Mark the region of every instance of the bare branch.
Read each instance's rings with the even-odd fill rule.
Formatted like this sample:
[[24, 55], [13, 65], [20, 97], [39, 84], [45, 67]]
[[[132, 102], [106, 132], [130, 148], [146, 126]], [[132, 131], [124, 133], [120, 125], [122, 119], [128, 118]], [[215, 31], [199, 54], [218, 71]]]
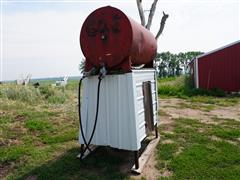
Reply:
[[163, 15], [160, 23], [160, 27], [158, 32], [156, 36], [155, 37], [156, 41], [162, 33], [164, 28], [165, 24], [166, 21], [169, 16], [167, 13], [166, 15], [163, 11]]
[[155, 13], [156, 7], [158, 0], [154, 0], [151, 6], [150, 13], [149, 11], [148, 21], [146, 27], [149, 31], [152, 23], [152, 21], [153, 17]]
[[139, 13], [139, 14], [141, 21], [141, 25], [144, 26], [145, 26], [145, 18], [142, 6], [142, 0], [136, 0]]

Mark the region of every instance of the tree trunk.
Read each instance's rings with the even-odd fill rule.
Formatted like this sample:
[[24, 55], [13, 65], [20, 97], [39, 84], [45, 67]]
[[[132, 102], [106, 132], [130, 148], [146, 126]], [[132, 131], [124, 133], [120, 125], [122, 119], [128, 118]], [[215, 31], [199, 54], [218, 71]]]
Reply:
[[[152, 3], [148, 18], [147, 24], [146, 24], [144, 12], [142, 5], [142, 0], [136, 0], [137, 5], [142, 26], [146, 27], [146, 29], [150, 30], [150, 28], [152, 24], [152, 22], [155, 12], [158, 0], [153, 0], [153, 3]], [[169, 16], [167, 13], [166, 15], [163, 11], [163, 15], [161, 20], [160, 25], [158, 32], [155, 37], [156, 41], [162, 33], [164, 28], [165, 24], [166, 21]]]
[[148, 18], [148, 21], [146, 27], [149, 31], [152, 23], [152, 21], [153, 17], [155, 13], [156, 7], [158, 0], [154, 0], [151, 7]]
[[141, 25], [144, 26], [145, 26], [145, 18], [142, 6], [142, 0], [136, 0], [139, 13], [139, 14], [141, 21]]
[[160, 27], [158, 32], [156, 36], [155, 35], [155, 39], [158, 39], [159, 37], [162, 33], [165, 26], [165, 23], [167, 19], [169, 16], [167, 13], [166, 15], [163, 11], [163, 15], [160, 23]]

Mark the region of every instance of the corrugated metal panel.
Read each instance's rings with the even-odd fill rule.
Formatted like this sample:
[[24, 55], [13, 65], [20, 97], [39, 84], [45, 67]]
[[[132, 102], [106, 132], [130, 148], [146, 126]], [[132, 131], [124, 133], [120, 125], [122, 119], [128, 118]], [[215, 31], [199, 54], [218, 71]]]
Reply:
[[199, 81], [199, 88], [209, 89], [218, 88], [228, 92], [236, 92], [240, 91], [240, 43], [238, 43], [226, 48], [207, 55], [199, 58], [198, 63], [199, 76], [198, 74]]
[[137, 70], [133, 71], [135, 75], [134, 77], [137, 77], [135, 78], [136, 84], [140, 84], [142, 88], [142, 83], [146, 81], [151, 81], [152, 96], [153, 106], [153, 110], [155, 113], [154, 120], [154, 124], [158, 123], [157, 122], [157, 109], [158, 105], [157, 92], [157, 86], [156, 75], [154, 70]]
[[[130, 150], [138, 150], [141, 146], [141, 142], [146, 136], [143, 98], [142, 83], [145, 81], [150, 81], [155, 84], [155, 70], [138, 70], [131, 73], [116, 75], [108, 75], [102, 80], [100, 92], [100, 101], [98, 121], [94, 137], [93, 136], [92, 144], [98, 145], [109, 146], [116, 148]], [[84, 79], [83, 84], [83, 97], [81, 110], [83, 130], [87, 140], [89, 139], [93, 128], [96, 109], [97, 90], [98, 78], [94, 76]], [[157, 114], [157, 101], [153, 99], [153, 104], [155, 112], [154, 120], [155, 124], [157, 120], [156, 112]], [[153, 98], [157, 99], [156, 90], [152, 88], [153, 94]], [[84, 143], [80, 134], [79, 139], [80, 143]], [[152, 86], [156, 88], [156, 85]]]

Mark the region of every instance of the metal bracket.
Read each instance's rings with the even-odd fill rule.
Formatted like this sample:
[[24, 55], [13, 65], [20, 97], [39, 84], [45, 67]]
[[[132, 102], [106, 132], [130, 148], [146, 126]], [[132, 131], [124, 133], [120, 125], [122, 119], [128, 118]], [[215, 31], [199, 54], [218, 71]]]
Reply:
[[88, 150], [87, 149], [83, 155], [84, 144], [81, 144], [80, 150], [80, 154], [77, 155], [77, 158], [81, 160], [85, 159], [87, 156], [96, 150], [98, 146], [92, 145], [89, 146], [91, 150], [91, 152]]

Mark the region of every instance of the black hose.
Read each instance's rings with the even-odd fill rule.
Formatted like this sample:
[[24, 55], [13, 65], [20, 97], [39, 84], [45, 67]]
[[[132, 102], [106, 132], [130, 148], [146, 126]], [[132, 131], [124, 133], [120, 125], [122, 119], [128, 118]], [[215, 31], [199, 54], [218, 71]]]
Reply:
[[98, 118], [99, 106], [100, 89], [101, 81], [102, 81], [102, 77], [101, 75], [97, 78], [99, 79], [98, 83], [97, 94], [97, 100], [96, 111], [94, 125], [90, 138], [88, 142], [88, 144], [85, 137], [85, 136], [83, 132], [81, 118], [80, 100], [80, 93], [81, 95], [80, 91], [82, 80], [83, 78], [80, 79], [79, 86], [79, 98], [78, 96], [79, 104], [79, 120], [81, 131], [82, 136], [84, 141], [84, 143], [86, 146], [82, 153], [81, 151], [81, 157], [79, 158], [83, 158], [82, 157], [86, 151], [88, 149], [91, 153], [91, 150], [89, 146], [90, 145], [95, 132]]
[[[87, 145], [87, 142], [85, 136], [83, 132], [83, 129], [81, 117], [81, 89], [82, 79], [83, 81], [84, 77], [82, 77], [79, 82], [78, 97], [78, 108], [79, 122], [80, 129], [83, 139], [85, 145]], [[91, 152], [91, 149], [87, 146], [86, 148]]]

